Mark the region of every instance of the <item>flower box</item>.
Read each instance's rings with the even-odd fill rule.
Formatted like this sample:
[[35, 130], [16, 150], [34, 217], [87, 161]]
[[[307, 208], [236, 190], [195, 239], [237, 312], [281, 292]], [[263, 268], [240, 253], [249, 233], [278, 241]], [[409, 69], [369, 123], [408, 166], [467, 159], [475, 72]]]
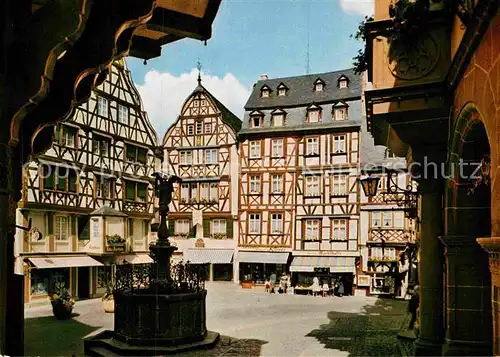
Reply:
[[105, 248], [106, 252], [124, 252], [126, 247], [126, 240], [120, 236], [118, 235], [115, 235], [111, 236], [106, 236], [106, 241]]

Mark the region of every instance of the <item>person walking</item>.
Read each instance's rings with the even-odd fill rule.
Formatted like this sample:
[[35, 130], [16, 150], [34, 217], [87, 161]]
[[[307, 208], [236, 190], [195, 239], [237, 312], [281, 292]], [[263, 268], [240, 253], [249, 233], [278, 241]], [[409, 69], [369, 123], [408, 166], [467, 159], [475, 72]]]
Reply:
[[339, 284], [338, 289], [338, 293], [340, 297], [342, 297], [344, 293], [344, 286], [342, 281], [340, 281]]
[[317, 277], [314, 277], [313, 280], [312, 288], [313, 296], [317, 296], [318, 294], [321, 290], [321, 288], [319, 280]]
[[325, 280], [322, 286], [322, 289], [323, 297], [326, 297], [327, 296], [329, 291], [329, 287], [327, 281]]
[[276, 274], [277, 273], [273, 272], [270, 277], [270, 289], [269, 293], [275, 293], [276, 276]]
[[265, 292], [269, 292], [270, 290], [270, 282], [269, 277], [267, 280], [266, 278], [265, 285]]
[[408, 311], [411, 315], [411, 319], [408, 328], [409, 330], [413, 330], [415, 323], [417, 320], [417, 311], [419, 307], [419, 287], [417, 284], [414, 288], [413, 293], [410, 299], [408, 306]]

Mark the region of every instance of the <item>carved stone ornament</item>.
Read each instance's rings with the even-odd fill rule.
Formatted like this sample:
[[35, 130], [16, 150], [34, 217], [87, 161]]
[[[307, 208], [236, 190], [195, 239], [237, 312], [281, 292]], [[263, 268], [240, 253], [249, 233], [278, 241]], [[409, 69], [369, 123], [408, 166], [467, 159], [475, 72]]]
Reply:
[[38, 228], [34, 227], [29, 231], [31, 241], [38, 241], [42, 239], [42, 235]]
[[389, 46], [389, 52], [387, 58], [388, 67], [394, 77], [406, 80], [414, 80], [419, 79], [429, 74], [435, 67], [439, 59], [440, 53], [439, 47], [436, 40], [429, 34], [422, 33], [410, 40], [400, 40], [391, 42]]

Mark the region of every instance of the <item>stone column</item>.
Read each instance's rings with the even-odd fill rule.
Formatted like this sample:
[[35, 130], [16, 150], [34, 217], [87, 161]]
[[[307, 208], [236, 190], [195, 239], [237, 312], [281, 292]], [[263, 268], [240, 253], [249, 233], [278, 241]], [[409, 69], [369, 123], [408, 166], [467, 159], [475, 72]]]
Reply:
[[415, 342], [415, 356], [436, 356], [441, 355], [441, 349], [443, 338], [443, 270], [442, 247], [438, 238], [442, 233], [443, 222], [442, 203], [442, 181], [434, 179], [424, 179], [419, 181], [420, 203], [420, 235], [419, 268], [420, 300], [420, 332], [418, 338]]
[[500, 237], [492, 237], [490, 238], [478, 238], [477, 241], [488, 254], [489, 256], [489, 267], [491, 274], [491, 298], [493, 334], [493, 341], [492, 356], [500, 356]]
[[447, 310], [447, 320], [445, 344], [443, 348], [443, 355], [448, 356], [462, 355], [473, 356], [490, 356], [492, 351], [491, 340], [491, 329], [490, 276], [487, 263], [487, 255], [481, 248], [473, 236], [463, 236], [450, 235], [439, 237], [445, 246], [447, 280], [446, 284]]
[[214, 279], [214, 267], [212, 263], [210, 263], [209, 266], [209, 280], [211, 283]]

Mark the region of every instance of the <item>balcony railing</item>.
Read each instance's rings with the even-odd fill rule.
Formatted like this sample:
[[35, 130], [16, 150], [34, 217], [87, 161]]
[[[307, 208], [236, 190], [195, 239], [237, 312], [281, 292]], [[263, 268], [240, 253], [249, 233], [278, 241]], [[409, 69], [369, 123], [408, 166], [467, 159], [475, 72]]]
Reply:
[[147, 213], [147, 203], [142, 202], [128, 201], [124, 201], [123, 206], [123, 212], [140, 213]]

